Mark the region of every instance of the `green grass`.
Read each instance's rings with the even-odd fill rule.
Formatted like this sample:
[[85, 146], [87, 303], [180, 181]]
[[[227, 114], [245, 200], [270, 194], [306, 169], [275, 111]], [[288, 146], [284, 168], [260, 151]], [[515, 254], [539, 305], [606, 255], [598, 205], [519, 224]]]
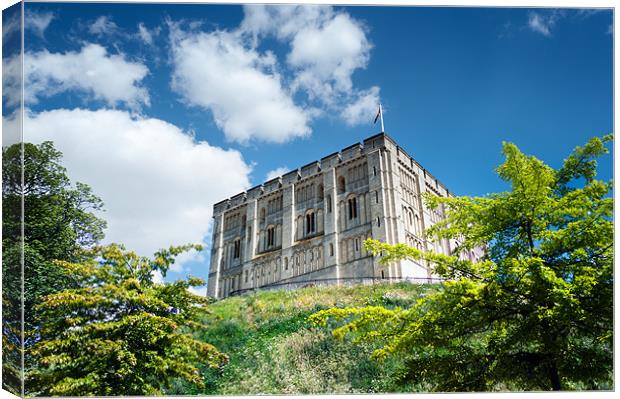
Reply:
[[435, 286], [404, 283], [391, 284], [361, 285], [337, 287], [311, 287], [288, 291], [259, 291], [217, 301], [210, 305], [211, 313], [207, 318], [208, 329], [197, 334], [198, 338], [214, 345], [230, 357], [229, 363], [220, 370], [204, 369], [206, 387], [198, 391], [180, 383], [174, 385], [168, 394], [296, 394], [402, 392], [424, 391], [424, 387], [399, 384], [398, 379], [404, 372], [403, 358], [393, 357], [381, 363], [371, 358], [374, 347], [367, 345], [354, 345], [347, 341], [340, 341], [331, 336], [331, 328], [320, 328], [307, 321], [307, 317], [319, 310], [334, 307], [377, 305], [389, 307], [409, 307], [426, 291], [432, 290]]

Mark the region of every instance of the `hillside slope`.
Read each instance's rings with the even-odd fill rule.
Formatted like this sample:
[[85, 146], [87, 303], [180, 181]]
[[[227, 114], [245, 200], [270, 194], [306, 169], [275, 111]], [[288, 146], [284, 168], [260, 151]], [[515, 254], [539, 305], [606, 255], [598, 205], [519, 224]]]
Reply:
[[204, 370], [207, 377], [207, 386], [202, 390], [196, 391], [180, 384], [175, 385], [168, 394], [279, 394], [342, 393], [406, 392], [425, 391], [424, 387], [399, 383], [398, 379], [403, 373], [403, 359], [393, 358], [381, 363], [371, 358], [373, 348], [367, 345], [354, 345], [349, 341], [340, 341], [332, 337], [330, 328], [320, 328], [308, 322], [307, 317], [318, 310], [333, 307], [375, 305], [409, 307], [426, 291], [432, 290], [435, 286], [404, 283], [361, 285], [345, 287], [311, 287], [288, 291], [261, 291], [216, 301], [210, 307], [212, 312], [207, 321], [210, 328], [199, 334], [198, 338], [210, 343], [230, 356], [230, 363], [220, 371]]

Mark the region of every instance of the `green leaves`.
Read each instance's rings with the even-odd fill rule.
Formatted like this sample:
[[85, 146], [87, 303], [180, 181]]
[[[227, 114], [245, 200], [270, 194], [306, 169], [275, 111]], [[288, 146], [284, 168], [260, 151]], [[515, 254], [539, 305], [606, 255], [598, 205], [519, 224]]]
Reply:
[[191, 331], [205, 328], [201, 321], [206, 311], [207, 299], [191, 294], [186, 288], [205, 284], [201, 279], [194, 278], [169, 284], [154, 284], [150, 273], [156, 270], [164, 272], [182, 251], [200, 246], [188, 245], [159, 251], [153, 259], [139, 256], [119, 245], [110, 245], [91, 249], [87, 260], [81, 263], [58, 262], [74, 279], [76, 287], [46, 296], [36, 308], [45, 324], [39, 331], [41, 339], [31, 350], [38, 364], [31, 377], [38, 394], [79, 396], [90, 395], [157, 395], [177, 377], [197, 386], [203, 385], [198, 366], [202, 364], [217, 368], [227, 361], [227, 357], [211, 345], [192, 338]]
[[[406, 259], [423, 260], [441, 277], [449, 279], [439, 291], [420, 300], [411, 309], [386, 311], [373, 307], [324, 310], [312, 316], [311, 320], [324, 325], [329, 318], [343, 323], [333, 333], [340, 338], [351, 334], [355, 339], [383, 344], [374, 354], [381, 358], [393, 353], [406, 354], [409, 366], [408, 381], [431, 383], [439, 391], [464, 390], [594, 388], [608, 385], [612, 369], [613, 199], [608, 197], [612, 183], [596, 180], [596, 157], [608, 152], [605, 146], [612, 136], [591, 139], [583, 148], [579, 147], [566, 159], [562, 168], [556, 171], [534, 157], [525, 155], [513, 144], [505, 143], [503, 150], [506, 160], [497, 170], [499, 176], [511, 184], [511, 191], [494, 194], [487, 197], [463, 197], [443, 198], [425, 194], [425, 205], [432, 209], [442, 206], [447, 210], [446, 218], [427, 230], [428, 238], [457, 239], [461, 244], [451, 256], [420, 251], [402, 244], [390, 245], [372, 240], [365, 241], [366, 249], [385, 263]], [[485, 258], [476, 263], [459, 258], [460, 251], [481, 246], [487, 249]]]

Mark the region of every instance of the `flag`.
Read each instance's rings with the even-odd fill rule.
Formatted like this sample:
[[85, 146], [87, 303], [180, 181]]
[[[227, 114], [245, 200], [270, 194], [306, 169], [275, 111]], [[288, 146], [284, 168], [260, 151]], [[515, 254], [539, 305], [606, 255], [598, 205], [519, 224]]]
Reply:
[[373, 124], [377, 124], [376, 123], [378, 119], [381, 115], [381, 107], [379, 106], [378, 112], [374, 120]]

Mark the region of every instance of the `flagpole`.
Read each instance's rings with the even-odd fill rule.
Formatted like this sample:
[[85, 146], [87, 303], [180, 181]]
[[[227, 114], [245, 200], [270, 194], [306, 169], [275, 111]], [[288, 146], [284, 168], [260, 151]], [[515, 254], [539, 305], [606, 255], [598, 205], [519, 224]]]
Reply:
[[381, 122], [381, 133], [385, 133], [384, 124], [383, 116], [383, 112], [382, 107], [380, 102], [379, 106], [379, 110]]

